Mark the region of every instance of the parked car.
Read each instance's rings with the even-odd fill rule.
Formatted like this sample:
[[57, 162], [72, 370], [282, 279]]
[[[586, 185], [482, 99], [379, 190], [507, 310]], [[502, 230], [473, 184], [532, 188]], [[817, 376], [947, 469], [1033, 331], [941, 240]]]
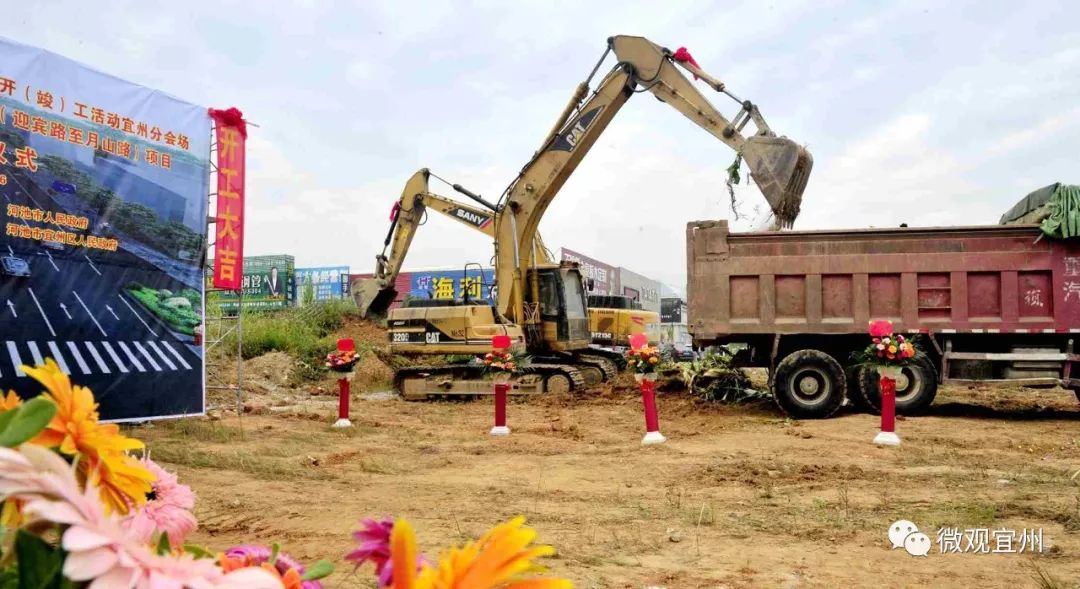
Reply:
[[49, 249], [58, 252], [62, 252], [65, 248], [63, 244], [53, 241], [43, 240], [39, 240], [39, 244], [41, 247]]
[[21, 278], [30, 277], [31, 271], [29, 264], [21, 258], [11, 255], [0, 257], [0, 270], [3, 274]]

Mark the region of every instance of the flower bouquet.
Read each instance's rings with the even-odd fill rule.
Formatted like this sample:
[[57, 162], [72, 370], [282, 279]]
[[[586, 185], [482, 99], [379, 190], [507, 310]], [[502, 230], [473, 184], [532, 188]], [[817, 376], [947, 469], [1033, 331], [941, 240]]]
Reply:
[[528, 365], [531, 359], [520, 346], [506, 349], [497, 349], [484, 355], [482, 359], [485, 373], [491, 374], [497, 382], [508, 382], [511, 376], [524, 370]]
[[653, 381], [657, 380], [657, 370], [660, 363], [660, 353], [658, 348], [646, 345], [636, 349], [631, 349], [626, 352], [627, 365], [635, 372], [635, 377], [640, 383], [644, 378]]
[[893, 324], [889, 321], [870, 321], [870, 327], [871, 343], [863, 350], [855, 353], [853, 357], [858, 364], [875, 369], [882, 375], [894, 379], [898, 377], [902, 366], [907, 365], [914, 358], [920, 354], [913, 341], [900, 334], [893, 333]]
[[359, 359], [358, 353], [354, 350], [339, 351], [330, 352], [326, 357], [325, 366], [331, 370], [338, 372], [351, 372], [353, 368]]

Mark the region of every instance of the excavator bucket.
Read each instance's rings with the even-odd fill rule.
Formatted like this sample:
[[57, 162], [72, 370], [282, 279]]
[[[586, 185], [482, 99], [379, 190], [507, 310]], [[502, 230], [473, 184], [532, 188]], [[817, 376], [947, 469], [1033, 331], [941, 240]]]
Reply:
[[791, 228], [800, 211], [801, 202], [809, 177], [813, 162], [812, 156], [807, 150], [786, 137], [753, 136], [747, 140], [741, 151], [743, 158], [748, 165], [753, 179], [765, 197], [774, 214], [777, 226], [781, 228]]
[[353, 297], [362, 318], [381, 317], [386, 315], [391, 304], [395, 299], [397, 292], [392, 285], [387, 286], [383, 280], [376, 278], [358, 279], [350, 285]]

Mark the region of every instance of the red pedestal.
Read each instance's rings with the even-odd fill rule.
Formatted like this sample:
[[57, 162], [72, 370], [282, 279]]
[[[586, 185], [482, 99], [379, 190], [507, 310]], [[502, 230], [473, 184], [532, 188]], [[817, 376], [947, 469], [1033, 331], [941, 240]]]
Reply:
[[881, 431], [886, 432], [895, 432], [895, 405], [896, 383], [894, 379], [886, 377], [880, 377], [879, 387], [881, 395]]
[[343, 376], [338, 379], [339, 389], [339, 405], [338, 418], [333, 426], [338, 428], [351, 427], [351, 422], [349, 418], [349, 404], [350, 398], [349, 381], [347, 377]]
[[648, 378], [641, 380], [641, 387], [646, 426], [646, 433], [641, 444], [655, 444], [664, 442], [667, 439], [659, 432], [658, 414], [656, 404], [656, 382]]
[[646, 432], [654, 432], [659, 431], [658, 418], [656, 406], [655, 391], [656, 385], [655, 381], [649, 380], [643, 380], [641, 386], [644, 410], [645, 414]]
[[501, 436], [510, 435], [510, 430], [507, 425], [506, 415], [507, 397], [510, 388], [510, 384], [506, 382], [496, 382], [494, 385], [495, 409], [495, 423], [490, 432], [491, 435]]
[[896, 446], [900, 444], [900, 439], [895, 432], [895, 409], [896, 379], [882, 376], [879, 381], [879, 387], [881, 399], [881, 416], [880, 431], [874, 439], [876, 445]]
[[505, 383], [498, 383], [494, 385], [495, 403], [495, 426], [506, 426], [506, 410], [507, 396], [509, 388], [509, 384]]

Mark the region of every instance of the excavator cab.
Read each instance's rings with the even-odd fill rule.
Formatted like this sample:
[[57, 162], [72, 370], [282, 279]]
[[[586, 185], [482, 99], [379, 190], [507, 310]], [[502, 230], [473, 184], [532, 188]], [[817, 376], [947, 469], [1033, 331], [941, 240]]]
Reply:
[[536, 307], [539, 313], [539, 325], [542, 332], [539, 337], [549, 348], [559, 351], [586, 348], [590, 340], [589, 320], [587, 302], [582, 276], [577, 268], [565, 267], [543, 268], [529, 271], [538, 273], [539, 295]]
[[813, 164], [813, 159], [808, 151], [788, 138], [764, 135], [756, 135], [747, 139], [742, 149], [741, 154], [750, 169], [752, 177], [773, 211], [776, 226], [781, 229], [791, 228], [800, 211], [800, 207]]

